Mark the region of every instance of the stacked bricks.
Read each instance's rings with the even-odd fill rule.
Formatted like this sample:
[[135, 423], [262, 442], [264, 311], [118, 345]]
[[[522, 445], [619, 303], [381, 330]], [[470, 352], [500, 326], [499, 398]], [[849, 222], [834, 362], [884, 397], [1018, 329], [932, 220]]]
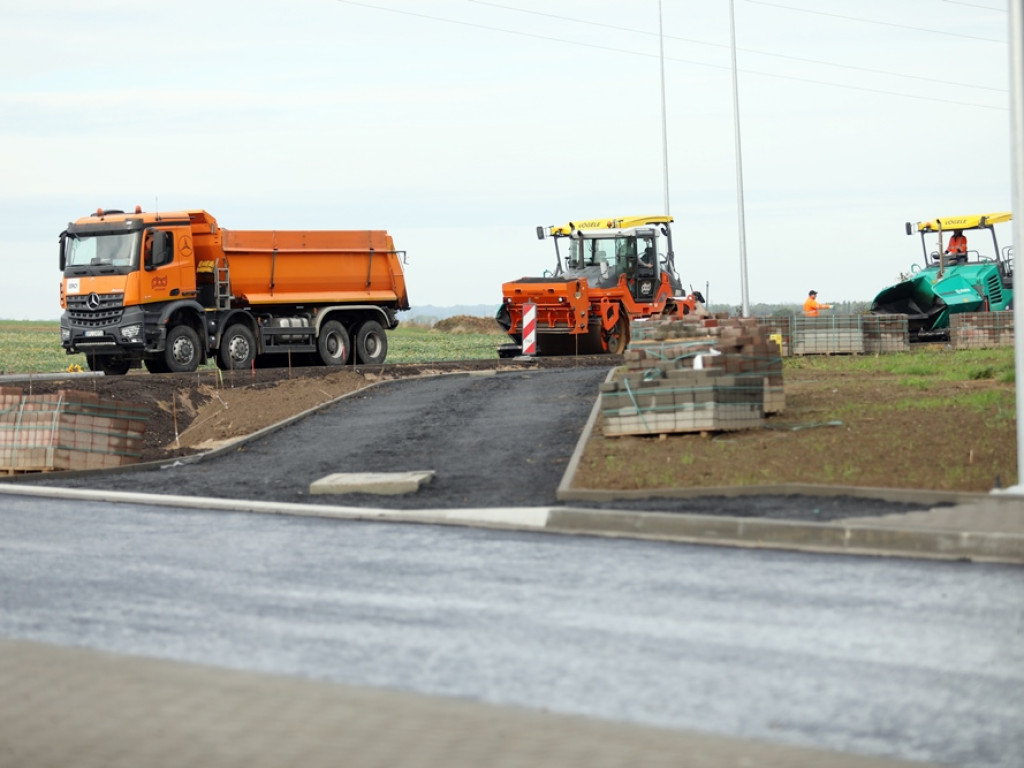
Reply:
[[864, 349], [864, 353], [875, 354], [902, 352], [909, 352], [910, 346], [907, 315], [872, 314], [861, 316]]
[[765, 414], [781, 411], [784, 407], [781, 358], [778, 346], [753, 318], [732, 318], [717, 316], [708, 318], [662, 319], [633, 323], [633, 339], [625, 354], [626, 372], [616, 380], [601, 385], [602, 432], [607, 436], [693, 432], [713, 432], [763, 428]]
[[16, 472], [99, 469], [136, 463], [141, 459], [142, 439], [149, 413], [147, 407], [130, 403], [101, 403], [98, 394], [64, 389], [48, 395], [24, 395], [18, 387], [0, 387], [0, 473], [12, 474]]
[[793, 324], [792, 354], [797, 355], [822, 354], [860, 354], [864, 352], [864, 341], [860, 316], [852, 315], [829, 315], [818, 317], [795, 317]]
[[965, 313], [953, 314], [950, 318], [950, 344], [955, 349], [990, 348], [1004, 346], [1013, 346], [1015, 338], [1014, 311]]
[[792, 338], [792, 315], [788, 314], [756, 317], [756, 322], [767, 334], [769, 338], [773, 340], [779, 345], [782, 357], [786, 357], [791, 354]]
[[812, 318], [793, 317], [791, 353], [795, 355], [828, 354], [873, 354], [910, 351], [906, 315], [861, 314], [857, 315], [829, 315]]

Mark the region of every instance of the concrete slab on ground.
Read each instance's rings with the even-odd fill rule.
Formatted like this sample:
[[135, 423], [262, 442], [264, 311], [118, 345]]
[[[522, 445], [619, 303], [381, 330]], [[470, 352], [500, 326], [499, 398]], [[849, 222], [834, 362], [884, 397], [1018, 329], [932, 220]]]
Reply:
[[310, 486], [310, 493], [314, 495], [333, 495], [353, 493], [363, 493], [383, 495], [393, 495], [417, 492], [422, 486], [431, 481], [435, 474], [434, 470], [423, 470], [421, 471], [334, 473], [314, 481]]

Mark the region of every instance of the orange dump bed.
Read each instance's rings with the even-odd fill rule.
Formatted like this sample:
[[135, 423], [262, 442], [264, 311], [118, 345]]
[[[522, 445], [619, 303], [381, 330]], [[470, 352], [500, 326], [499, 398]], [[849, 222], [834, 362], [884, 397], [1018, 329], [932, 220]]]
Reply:
[[388, 233], [382, 230], [338, 231], [283, 231], [263, 230], [241, 231], [220, 229], [221, 243], [230, 270], [231, 292], [235, 297], [244, 297], [251, 305], [281, 303], [370, 303], [408, 310], [409, 305], [401, 260]]

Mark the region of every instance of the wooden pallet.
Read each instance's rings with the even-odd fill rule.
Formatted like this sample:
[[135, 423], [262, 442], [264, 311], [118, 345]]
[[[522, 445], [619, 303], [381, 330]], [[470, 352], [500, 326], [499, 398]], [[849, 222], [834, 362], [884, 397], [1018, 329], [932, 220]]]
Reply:
[[11, 467], [0, 467], [0, 476], [6, 475], [9, 476], [33, 473], [43, 473], [57, 471], [52, 467], [37, 467], [33, 468]]

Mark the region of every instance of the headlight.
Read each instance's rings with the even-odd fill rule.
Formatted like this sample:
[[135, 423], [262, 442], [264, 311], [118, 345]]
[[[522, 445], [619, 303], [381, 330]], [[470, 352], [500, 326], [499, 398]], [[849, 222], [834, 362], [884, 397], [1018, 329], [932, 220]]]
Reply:
[[60, 332], [62, 342], [63, 341], [68, 341], [71, 337], [71, 333], [70, 329], [65, 327], [61, 327]]
[[122, 327], [120, 332], [123, 339], [126, 340], [136, 340], [140, 334], [142, 328], [141, 324], [135, 324]]

